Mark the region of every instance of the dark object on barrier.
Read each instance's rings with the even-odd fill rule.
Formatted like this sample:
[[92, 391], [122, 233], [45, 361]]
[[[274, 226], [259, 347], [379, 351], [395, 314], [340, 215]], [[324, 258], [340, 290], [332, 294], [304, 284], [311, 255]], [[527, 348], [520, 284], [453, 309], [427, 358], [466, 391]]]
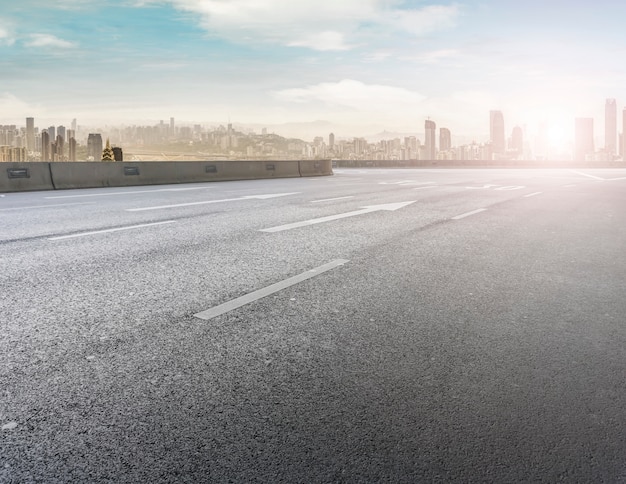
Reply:
[[205, 172], [208, 173], [217, 173], [217, 166], [215, 165], [206, 165], [205, 168]]
[[30, 178], [29, 168], [9, 168], [8, 170], [7, 168], [8, 178], [12, 179], [19, 178]]
[[137, 176], [140, 174], [139, 169], [138, 167], [124, 167], [124, 175], [129, 176]]
[[274, 171], [275, 169], [275, 165], [273, 164], [266, 164], [266, 170], [269, 170]]

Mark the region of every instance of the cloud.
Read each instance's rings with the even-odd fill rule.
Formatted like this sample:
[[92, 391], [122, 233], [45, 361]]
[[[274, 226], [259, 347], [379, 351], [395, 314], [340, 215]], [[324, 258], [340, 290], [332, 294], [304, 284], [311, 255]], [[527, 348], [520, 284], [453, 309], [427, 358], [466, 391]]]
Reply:
[[460, 10], [456, 6], [434, 5], [417, 8], [407, 8], [398, 0], [227, 0], [142, 0], [141, 6], [153, 3], [169, 3], [179, 10], [199, 16], [199, 23], [209, 34], [237, 42], [264, 42], [295, 47], [303, 47], [319, 51], [345, 50], [369, 43], [379, 36], [407, 35], [421, 36], [437, 30], [450, 28], [455, 25]]
[[425, 98], [421, 94], [399, 87], [375, 84], [366, 84], [356, 80], [345, 79], [338, 82], [330, 82], [299, 88], [286, 89], [274, 92], [274, 97], [278, 100], [295, 103], [321, 103], [332, 106], [367, 112], [407, 111], [416, 108]]
[[338, 32], [326, 31], [325, 32], [315, 33], [307, 35], [303, 38], [292, 41], [286, 45], [291, 46], [306, 47], [311, 49], [320, 51], [345, 50], [349, 50], [351, 47], [345, 43], [344, 35]]
[[13, 45], [15, 41], [14, 37], [8, 28], [0, 23], [0, 45], [4, 44], [7, 45]]
[[30, 40], [26, 41], [25, 45], [29, 47], [50, 47], [67, 49], [76, 47], [76, 44], [59, 38], [49, 34], [32, 34], [28, 36]]
[[12, 123], [16, 120], [23, 120], [26, 115], [30, 116], [35, 115], [39, 116], [45, 114], [46, 112], [42, 106], [31, 104], [19, 98], [11, 93], [5, 92], [0, 94], [0, 112], [2, 112], [4, 120], [13, 120]]

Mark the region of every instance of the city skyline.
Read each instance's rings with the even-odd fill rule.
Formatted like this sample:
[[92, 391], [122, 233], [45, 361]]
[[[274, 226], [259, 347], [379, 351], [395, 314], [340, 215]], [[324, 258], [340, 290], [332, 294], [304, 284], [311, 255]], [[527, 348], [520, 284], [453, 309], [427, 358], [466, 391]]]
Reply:
[[455, 2], [344, 1], [340, 2], [268, 0], [261, 2], [201, 0], [124, 0], [100, 3], [89, 0], [52, 2], [26, 0], [5, 5], [0, 16], [0, 110], [5, 124], [23, 123], [24, 114], [42, 120], [79, 118], [85, 125], [122, 124], [147, 124], [168, 115], [190, 123], [232, 120], [242, 124], [264, 124], [271, 126], [322, 121], [338, 136], [359, 136], [382, 131], [413, 132], [429, 117], [455, 135], [480, 136], [491, 130], [483, 111], [493, 109], [504, 112], [507, 138], [515, 125], [526, 126], [530, 137], [546, 124], [554, 139], [572, 143], [575, 117], [594, 117], [596, 132], [603, 132], [605, 97], [626, 101], [626, 70], [618, 65], [623, 53], [621, 19], [626, 12], [626, 6], [602, 1], [592, 4], [531, 1], [517, 4], [492, 0]]

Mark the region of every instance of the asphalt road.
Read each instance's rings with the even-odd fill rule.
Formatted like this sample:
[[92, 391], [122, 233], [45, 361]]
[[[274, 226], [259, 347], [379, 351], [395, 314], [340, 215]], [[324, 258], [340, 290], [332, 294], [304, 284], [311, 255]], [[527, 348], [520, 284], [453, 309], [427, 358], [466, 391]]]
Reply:
[[5, 194], [0, 200], [0, 482], [626, 482], [626, 170], [339, 170], [331, 177]]

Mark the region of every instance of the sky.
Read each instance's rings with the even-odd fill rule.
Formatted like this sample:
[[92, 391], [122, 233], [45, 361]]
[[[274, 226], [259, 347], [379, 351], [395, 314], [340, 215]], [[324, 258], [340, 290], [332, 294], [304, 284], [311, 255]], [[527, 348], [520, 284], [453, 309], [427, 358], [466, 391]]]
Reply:
[[575, 117], [594, 117], [596, 136], [603, 131], [605, 98], [617, 98], [618, 119], [626, 103], [626, 2], [567, 0], [469, 0], [454, 2], [395, 0], [24, 0], [4, 2], [0, 11], [0, 124], [25, 125], [25, 116], [35, 117], [35, 125], [68, 124], [76, 117], [80, 125], [153, 124], [174, 117], [177, 123], [266, 125], [279, 134], [299, 134], [306, 139], [334, 132], [339, 136], [365, 136], [385, 130], [422, 136], [426, 118], [452, 130], [453, 136], [489, 137], [489, 110], [503, 111], [507, 136], [517, 124], [531, 133], [546, 125], [555, 143], [572, 137]]

